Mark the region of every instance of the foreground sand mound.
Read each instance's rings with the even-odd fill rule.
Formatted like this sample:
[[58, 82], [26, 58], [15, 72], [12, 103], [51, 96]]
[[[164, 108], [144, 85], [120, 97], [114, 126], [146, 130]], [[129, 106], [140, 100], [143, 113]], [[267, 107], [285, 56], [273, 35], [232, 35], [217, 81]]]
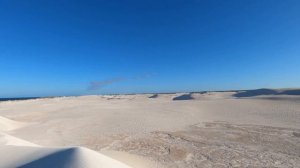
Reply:
[[48, 148], [39, 146], [35, 144], [15, 137], [7, 134], [6, 131], [14, 130], [14, 129], [22, 127], [25, 124], [14, 121], [1, 117], [0, 118], [0, 168], [14, 168], [18, 167], [23, 168], [128, 168], [130, 167], [116, 160], [110, 158], [97, 152], [90, 150], [86, 148], [79, 147], [61, 148]]
[[128, 168], [130, 167], [116, 160], [110, 158], [106, 156], [86, 148], [77, 147], [67, 148], [53, 148], [35, 147], [7, 146], [0, 146], [0, 151], [1, 159], [0, 157], [1, 166], [7, 168], [13, 168], [17, 167], [22, 168]]

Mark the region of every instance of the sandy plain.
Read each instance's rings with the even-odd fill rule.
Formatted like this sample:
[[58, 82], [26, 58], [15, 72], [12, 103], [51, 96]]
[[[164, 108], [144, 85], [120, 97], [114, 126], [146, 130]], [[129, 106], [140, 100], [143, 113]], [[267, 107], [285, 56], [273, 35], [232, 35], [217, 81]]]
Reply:
[[0, 168], [19, 167], [46, 167], [54, 163], [56, 167], [140, 167], [144, 168], [153, 167], [294, 167], [300, 166], [300, 97], [297, 90], [255, 90], [253, 91], [203, 92], [195, 93], [149, 94], [121, 95], [105, 95], [46, 98], [17, 101], [8, 101], [0, 102], [0, 161]]

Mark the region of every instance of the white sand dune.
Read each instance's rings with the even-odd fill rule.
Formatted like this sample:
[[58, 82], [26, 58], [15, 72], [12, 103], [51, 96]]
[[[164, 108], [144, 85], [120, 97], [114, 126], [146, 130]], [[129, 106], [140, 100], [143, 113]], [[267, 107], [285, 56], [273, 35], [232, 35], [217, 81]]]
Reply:
[[55, 148], [43, 147], [35, 144], [15, 137], [7, 134], [3, 131], [11, 131], [18, 128], [24, 126], [24, 124], [2, 117], [0, 117], [1, 126], [2, 130], [0, 132], [0, 168], [55, 168], [110, 168], [114, 167], [119, 168], [128, 168], [130, 167], [118, 161], [99, 153], [86, 148], [80, 147], [73, 147]]

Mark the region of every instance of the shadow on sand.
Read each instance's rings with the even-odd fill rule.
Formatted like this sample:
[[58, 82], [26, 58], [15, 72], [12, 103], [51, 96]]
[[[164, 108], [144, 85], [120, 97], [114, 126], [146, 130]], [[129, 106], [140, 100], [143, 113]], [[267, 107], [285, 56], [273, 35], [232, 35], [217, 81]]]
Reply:
[[63, 150], [50, 154], [38, 159], [19, 167], [20, 168], [45, 168], [62, 167], [70, 167], [75, 166], [71, 164], [77, 161], [75, 160], [77, 153], [78, 152], [76, 148], [69, 148], [71, 149], [67, 149]]

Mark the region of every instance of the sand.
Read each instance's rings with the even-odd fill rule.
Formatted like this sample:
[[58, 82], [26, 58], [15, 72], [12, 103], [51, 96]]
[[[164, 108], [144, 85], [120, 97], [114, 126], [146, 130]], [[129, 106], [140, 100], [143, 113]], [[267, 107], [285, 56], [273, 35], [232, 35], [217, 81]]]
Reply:
[[[18, 167], [27, 168], [39, 167], [48, 168], [58, 167], [77, 168], [111, 167], [123, 168], [128, 168], [130, 167], [118, 161], [106, 156], [99, 153], [86, 148], [80, 147], [43, 147], [38, 145], [9, 135], [3, 131], [0, 131], [0, 168], [14, 168]], [[19, 128], [21, 124], [5, 118], [1, 117], [0, 122], [2, 127], [11, 130], [12, 132], [13, 128]]]
[[57, 167], [167, 167], [244, 167], [248, 166], [261, 167], [295, 167], [300, 164], [300, 96], [291, 91], [287, 92], [282, 91], [270, 92], [261, 92], [277, 94], [256, 94], [260, 91], [249, 92], [242, 94], [238, 91], [224, 92], [212, 92], [161, 94], [113, 95], [66, 97], [49, 98], [29, 100], [0, 102], [0, 155], [5, 157], [0, 158], [0, 167], [44, 167], [54, 159]]

